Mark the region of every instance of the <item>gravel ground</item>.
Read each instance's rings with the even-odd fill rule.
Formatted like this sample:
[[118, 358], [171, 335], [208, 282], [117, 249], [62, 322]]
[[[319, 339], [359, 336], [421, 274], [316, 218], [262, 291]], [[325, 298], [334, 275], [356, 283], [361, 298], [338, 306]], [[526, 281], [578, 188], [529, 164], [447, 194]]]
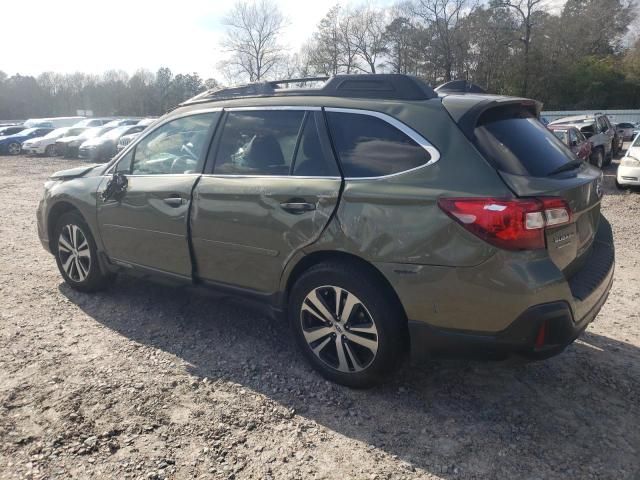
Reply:
[[579, 341], [555, 358], [538, 363], [507, 362], [441, 361], [403, 368], [388, 384], [366, 391], [355, 391], [325, 382], [297, 354], [285, 325], [238, 303], [186, 289], [175, 289], [121, 276], [110, 290], [93, 296], [75, 292], [63, 285], [52, 257], [41, 248], [36, 233], [34, 213], [46, 176], [57, 170], [72, 167], [79, 162], [44, 158], [0, 157], [0, 300], [0, 478], [220, 478], [453, 479], [640, 478], [640, 192], [617, 192], [612, 188], [614, 165], [608, 171], [604, 211], [612, 223], [617, 247], [617, 272], [611, 295], [597, 319]]

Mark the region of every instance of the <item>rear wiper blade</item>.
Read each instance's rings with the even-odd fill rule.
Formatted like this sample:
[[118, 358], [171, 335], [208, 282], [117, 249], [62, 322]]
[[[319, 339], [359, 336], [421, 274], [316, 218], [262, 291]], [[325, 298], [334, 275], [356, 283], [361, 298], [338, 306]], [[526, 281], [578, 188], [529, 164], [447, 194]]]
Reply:
[[561, 172], [572, 170], [577, 168], [581, 166], [584, 162], [581, 160], [573, 160], [569, 162], [564, 164], [547, 174], [547, 176], [551, 176]]

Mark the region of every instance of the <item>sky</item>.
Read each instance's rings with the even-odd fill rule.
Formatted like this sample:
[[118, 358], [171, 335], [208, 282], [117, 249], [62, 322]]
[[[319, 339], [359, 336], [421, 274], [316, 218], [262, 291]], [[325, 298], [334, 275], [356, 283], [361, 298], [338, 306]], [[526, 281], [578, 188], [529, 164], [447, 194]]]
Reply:
[[[2, 18], [16, 20], [2, 23], [0, 30], [0, 41], [4, 47], [0, 56], [0, 69], [8, 74], [37, 75], [45, 71], [99, 73], [111, 69], [124, 70], [131, 74], [140, 67], [155, 71], [162, 66], [167, 66], [175, 73], [197, 72], [203, 78], [222, 78], [215, 67], [225, 55], [218, 46], [224, 33], [223, 18], [234, 3], [230, 0], [180, 0], [176, 1], [124, 0], [18, 0], [2, 3]], [[275, 0], [289, 22], [282, 41], [293, 53], [309, 38], [318, 23], [331, 7], [337, 3], [344, 5], [361, 4], [355, 0]], [[382, 5], [392, 4], [391, 0], [376, 0], [373, 4]]]

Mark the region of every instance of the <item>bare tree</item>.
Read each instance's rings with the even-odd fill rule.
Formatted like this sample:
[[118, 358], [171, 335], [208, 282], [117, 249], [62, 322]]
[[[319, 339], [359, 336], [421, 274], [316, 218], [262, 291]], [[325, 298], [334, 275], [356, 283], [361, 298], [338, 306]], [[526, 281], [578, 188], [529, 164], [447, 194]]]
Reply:
[[521, 26], [524, 36], [520, 39], [523, 43], [523, 74], [522, 95], [526, 97], [528, 93], [530, 62], [530, 48], [535, 15], [537, 12], [542, 10], [542, 6], [543, 0], [498, 0], [495, 5], [496, 7], [513, 9], [519, 17], [521, 21]]
[[384, 11], [374, 10], [367, 6], [356, 9], [351, 16], [350, 14], [351, 26], [349, 36], [357, 54], [366, 64], [370, 73], [376, 73], [376, 66], [378, 57], [385, 51], [386, 38], [385, 33], [385, 29], [386, 25]]
[[279, 42], [279, 38], [285, 26], [285, 20], [278, 7], [272, 0], [240, 0], [233, 7], [223, 21], [227, 28], [223, 45], [231, 55], [226, 65], [230, 70], [232, 75], [247, 77], [249, 81], [259, 81], [268, 76], [282, 57], [283, 48]]
[[416, 0], [411, 6], [412, 13], [423, 21], [432, 36], [431, 43], [438, 58], [443, 74], [444, 81], [449, 81], [453, 79], [454, 67], [456, 63], [457, 38], [460, 21], [463, 16], [468, 5], [468, 0]]

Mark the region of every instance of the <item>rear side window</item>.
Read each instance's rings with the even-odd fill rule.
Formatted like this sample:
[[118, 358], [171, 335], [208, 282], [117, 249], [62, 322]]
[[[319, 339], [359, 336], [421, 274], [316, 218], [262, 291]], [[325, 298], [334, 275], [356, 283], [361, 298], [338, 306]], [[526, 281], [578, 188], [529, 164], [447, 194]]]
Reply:
[[337, 112], [327, 111], [330, 131], [345, 177], [378, 177], [398, 173], [418, 167], [428, 163], [431, 158], [430, 154], [411, 138], [394, 126], [380, 118], [364, 114]]
[[475, 144], [488, 160], [499, 170], [512, 174], [537, 177], [543, 177], [576, 158], [569, 148], [541, 123], [537, 119], [532, 112], [519, 108], [499, 108], [487, 111], [481, 116], [475, 129]]
[[231, 111], [227, 114], [215, 161], [214, 174], [266, 175], [283, 176], [289, 175], [299, 132], [301, 128], [305, 112], [300, 110], [253, 110], [249, 111]]

